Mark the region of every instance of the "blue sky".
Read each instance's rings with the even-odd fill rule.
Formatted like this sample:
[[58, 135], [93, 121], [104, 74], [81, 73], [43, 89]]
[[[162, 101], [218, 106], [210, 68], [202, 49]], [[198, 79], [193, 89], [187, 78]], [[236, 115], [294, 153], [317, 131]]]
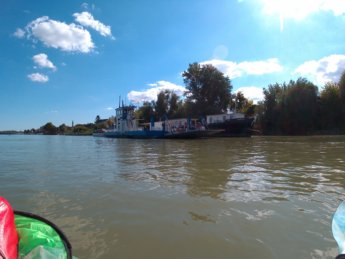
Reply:
[[189, 63], [197, 62], [213, 64], [231, 78], [235, 92], [241, 90], [249, 98], [256, 100], [262, 99], [262, 88], [276, 82], [280, 83], [303, 76], [316, 83], [321, 88], [328, 81], [337, 81], [345, 66], [345, 0], [194, 0], [100, 1], [88, 2], [84, 1], [2, 0], [0, 4], [0, 111], [1, 119], [0, 130], [37, 128], [50, 121], [56, 125], [93, 122], [97, 114], [104, 118], [112, 116], [120, 95], [128, 104], [154, 99], [160, 89], [170, 89], [180, 94], [185, 90], [181, 73], [188, 68]]

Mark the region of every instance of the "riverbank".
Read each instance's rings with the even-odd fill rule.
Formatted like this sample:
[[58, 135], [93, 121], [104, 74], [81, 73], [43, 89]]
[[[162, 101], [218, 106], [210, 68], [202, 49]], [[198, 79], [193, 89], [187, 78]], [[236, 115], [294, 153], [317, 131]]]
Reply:
[[23, 132], [19, 131], [12, 130], [8, 130], [6, 131], [0, 131], [0, 135], [10, 135], [21, 134], [25, 134]]
[[[273, 136], [277, 137], [282, 136], [280, 137], [294, 136], [298, 137], [317, 136], [340, 136], [345, 135], [345, 131], [339, 130], [335, 130], [319, 131], [309, 134], [302, 135], [296, 134], [290, 134], [292, 135], [284, 134], [263, 134], [262, 132], [255, 130], [254, 132], [253, 130], [251, 136]], [[0, 135], [51, 135], [72, 136], [92, 136], [93, 132], [91, 131], [87, 132], [83, 132], [77, 133], [79, 132], [73, 133], [74, 132], [59, 134], [54, 134], [34, 133], [26, 133], [22, 131], [0, 131]], [[229, 136], [229, 138], [236, 137], [250, 137], [250, 135], [241, 136], [241, 135], [235, 136], [237, 135], [232, 135], [234, 136]]]

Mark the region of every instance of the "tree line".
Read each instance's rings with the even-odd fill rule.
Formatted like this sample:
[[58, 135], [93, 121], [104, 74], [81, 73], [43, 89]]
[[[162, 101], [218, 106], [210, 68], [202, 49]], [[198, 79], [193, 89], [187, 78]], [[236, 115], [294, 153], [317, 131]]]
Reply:
[[[271, 84], [263, 89], [264, 100], [256, 104], [249, 100], [240, 92], [232, 93], [233, 86], [229, 77], [210, 64], [203, 65], [193, 62], [182, 75], [186, 90], [182, 98], [172, 91], [165, 90], [158, 93], [156, 101], [145, 102], [135, 110], [135, 117], [143, 122], [149, 122], [153, 116], [157, 120], [191, 117], [196, 118], [203, 118], [207, 115], [226, 113], [230, 109], [243, 113], [247, 116], [255, 117], [255, 128], [263, 134], [277, 134], [300, 135], [324, 133], [331, 134], [345, 133], [345, 70], [341, 76], [339, 82], [330, 82], [326, 84], [320, 93], [316, 85], [304, 78], [300, 78], [288, 82]], [[91, 134], [94, 130], [111, 127], [114, 122], [114, 117], [102, 121], [98, 115], [94, 123], [76, 125], [75, 127], [69, 127], [64, 124], [56, 127], [51, 122], [34, 131], [45, 134]]]
[[112, 117], [108, 119], [104, 119], [102, 120], [99, 115], [97, 115], [94, 123], [78, 124], [70, 126], [68, 126], [64, 123], [58, 126], [56, 126], [51, 122], [49, 122], [37, 129], [30, 129], [24, 130], [24, 134], [34, 134], [55, 135], [92, 135], [93, 132], [98, 130], [101, 129], [105, 129], [111, 127], [114, 123], [114, 118]]
[[300, 78], [295, 81], [291, 80], [290, 82], [280, 84], [276, 83], [270, 85], [264, 89], [264, 101], [259, 104], [256, 111], [257, 115], [257, 126], [262, 130], [263, 134], [280, 134], [295, 135], [318, 134], [334, 134], [345, 133], [345, 70], [341, 76], [339, 82], [328, 82], [319, 93], [318, 87], [311, 82], [304, 78]]
[[305, 135], [310, 134], [345, 134], [345, 70], [341, 76], [339, 82], [330, 82], [325, 85], [320, 92], [317, 86], [305, 78], [300, 78], [288, 82], [271, 84], [263, 89], [264, 100], [255, 105], [252, 100], [246, 99], [240, 91], [235, 94], [231, 92], [233, 87], [229, 78], [212, 65], [201, 65], [193, 62], [182, 75], [186, 88], [183, 100], [172, 91], [161, 91], [158, 95], [156, 101], [146, 102], [136, 111], [137, 118], [141, 118], [147, 123], [153, 115], [157, 121], [165, 117], [171, 118], [188, 117], [203, 117], [214, 114], [225, 113], [229, 109], [244, 113], [247, 116], [255, 116], [255, 127], [263, 134]]

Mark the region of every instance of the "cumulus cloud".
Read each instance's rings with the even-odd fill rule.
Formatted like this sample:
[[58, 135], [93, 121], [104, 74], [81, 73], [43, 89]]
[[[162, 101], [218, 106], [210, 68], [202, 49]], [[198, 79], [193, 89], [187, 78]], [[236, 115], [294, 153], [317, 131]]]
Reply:
[[25, 31], [20, 28], [17, 28], [15, 32], [13, 34], [15, 37], [20, 38], [24, 38], [25, 34]]
[[327, 11], [333, 13], [336, 17], [345, 13], [345, 6], [343, 0], [302, 0], [304, 1], [296, 0], [279, 0], [281, 1], [273, 0], [262, 0], [263, 8], [264, 13], [269, 14], [277, 14], [287, 18], [302, 19], [311, 14], [322, 11]]
[[242, 92], [245, 97], [250, 100], [253, 100], [254, 104], [256, 104], [260, 101], [264, 100], [264, 97], [263, 90], [261, 87], [251, 86], [244, 86], [246, 87], [241, 87], [236, 90], [235, 93], [240, 92]]
[[238, 63], [230, 61], [215, 59], [207, 61], [201, 63], [201, 65], [210, 64], [214, 66], [222, 72], [227, 76], [228, 76], [232, 79], [246, 75], [260, 75], [272, 73], [279, 72], [283, 70], [283, 68], [280, 64], [278, 58], [270, 58], [270, 59], [259, 61], [246, 61]]
[[111, 27], [106, 25], [105, 25], [99, 21], [94, 19], [94, 17], [88, 12], [83, 12], [81, 13], [74, 13], [73, 16], [75, 17], [75, 21], [82, 25], [86, 27], [89, 27], [95, 30], [101, 34], [103, 36], [113, 37], [112, 36], [111, 31]]
[[45, 83], [49, 81], [49, 77], [45, 75], [38, 73], [32, 73], [34, 74], [29, 74], [28, 77], [31, 81], [36, 82]]
[[310, 15], [321, 11], [326, 12], [330, 12], [334, 15], [337, 16], [345, 14], [345, 7], [344, 0], [289, 0], [262, 0], [261, 2], [263, 5], [263, 11], [264, 15], [275, 15], [279, 16], [280, 20], [280, 30], [283, 31], [284, 29], [284, 19], [290, 19], [301, 20]]
[[62, 22], [49, 19], [46, 15], [42, 17], [38, 18], [27, 25], [26, 29], [28, 33], [30, 38], [31, 37], [44, 43], [48, 47], [60, 49], [64, 51], [73, 52], [78, 52], [87, 53], [93, 50], [94, 44], [92, 41], [90, 33], [82, 27], [77, 25], [73, 23], [69, 24]]
[[55, 71], [56, 69], [55, 65], [49, 60], [47, 55], [43, 53], [41, 53], [36, 55], [32, 58], [35, 64], [36, 64], [40, 67], [45, 68], [49, 68]]
[[325, 57], [318, 60], [311, 60], [304, 63], [295, 69], [294, 73], [307, 78], [315, 83], [320, 86], [321, 86], [330, 81], [334, 82], [338, 82], [339, 79], [345, 67], [345, 55], [332, 55]]
[[174, 84], [170, 82], [164, 81], [157, 81], [159, 82], [153, 84], [149, 84], [150, 88], [142, 91], [132, 91], [128, 93], [127, 97], [131, 102], [135, 103], [139, 103], [147, 101], [149, 102], [157, 99], [157, 96], [160, 91], [168, 90], [172, 91], [177, 94], [177, 95], [182, 96], [186, 90], [185, 87]]

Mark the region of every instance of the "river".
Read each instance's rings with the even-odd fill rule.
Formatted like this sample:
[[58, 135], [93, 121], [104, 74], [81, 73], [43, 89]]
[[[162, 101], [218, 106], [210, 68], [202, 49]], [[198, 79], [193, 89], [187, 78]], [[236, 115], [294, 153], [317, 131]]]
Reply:
[[15, 209], [33, 212], [49, 219], [55, 223], [65, 232], [73, 246], [73, 253], [79, 258], [277, 258], [333, 258], [337, 253], [337, 247], [331, 232], [331, 222], [333, 213], [345, 196], [345, 136], [279, 137], [224, 138], [193, 140], [142, 140], [63, 136], [30, 136], [20, 135], [6, 136], [0, 135], [0, 195], [6, 197]]

